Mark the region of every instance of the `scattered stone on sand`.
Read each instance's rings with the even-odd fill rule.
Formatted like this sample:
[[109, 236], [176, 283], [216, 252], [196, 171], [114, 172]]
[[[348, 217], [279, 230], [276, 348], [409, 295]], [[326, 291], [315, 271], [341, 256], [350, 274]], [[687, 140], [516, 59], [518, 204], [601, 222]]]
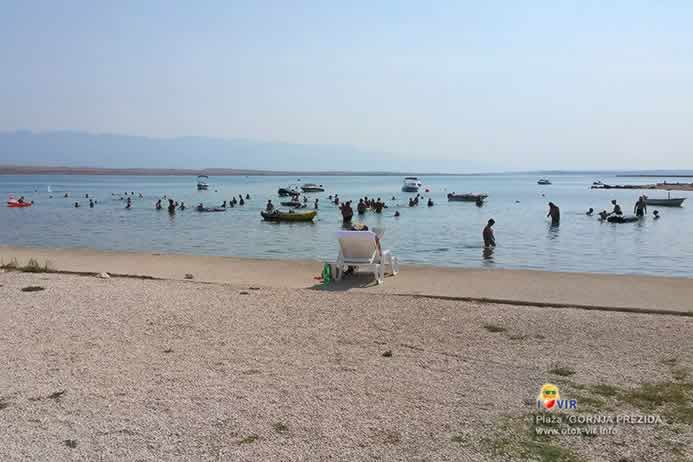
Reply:
[[240, 295], [247, 295], [250, 293], [247, 291], [240, 291], [240, 293], [239, 291]]
[[189, 273], [186, 273], [185, 275], [185, 279], [191, 280], [195, 278], [194, 277], [193, 274]]
[[34, 292], [41, 291], [45, 290], [45, 288], [40, 286], [28, 286], [23, 288], [22, 287], [21, 291], [26, 292]]
[[385, 351], [382, 355], [384, 357], [392, 357], [392, 353], [393, 354], [391, 350], [389, 350]]
[[111, 278], [110, 275], [106, 272], [102, 272], [97, 275], [97, 278], [105, 279], [109, 279]]
[[[52, 460], [109, 458], [123, 460], [464, 460], [491, 462], [499, 460], [617, 460], [622, 457], [653, 462], [685, 461], [693, 444], [693, 433], [686, 419], [691, 379], [682, 379], [685, 367], [693, 375], [693, 317], [509, 305], [367, 293], [262, 287], [262, 296], [237, 296], [243, 287], [175, 280], [150, 280], [114, 277], [105, 285], [77, 275], [14, 273], [0, 276], [5, 287], [0, 291], [0, 401], [10, 405], [0, 411], [0, 460]], [[590, 438], [570, 436], [534, 438], [532, 421], [541, 384], [556, 383], [562, 398], [576, 399], [584, 415], [664, 415], [665, 425], [617, 425], [618, 433]], [[41, 277], [49, 277], [50, 293], [33, 297], [18, 293], [23, 286], [42, 284]], [[548, 373], [558, 364], [576, 372], [568, 377]], [[488, 333], [484, 324], [506, 326], [506, 333]], [[67, 438], [78, 442], [77, 449], [64, 446]], [[521, 344], [509, 336], [528, 336]]]
[[77, 440], [68, 439], [63, 442], [65, 445], [66, 446], [73, 449], [77, 447], [78, 445], [78, 444]]

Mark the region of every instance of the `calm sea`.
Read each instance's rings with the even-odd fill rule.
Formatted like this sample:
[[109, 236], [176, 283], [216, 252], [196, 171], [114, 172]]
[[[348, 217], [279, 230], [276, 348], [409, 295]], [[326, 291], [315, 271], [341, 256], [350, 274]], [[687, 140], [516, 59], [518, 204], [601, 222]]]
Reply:
[[[184, 177], [100, 176], [0, 176], [0, 194], [23, 195], [36, 203], [27, 209], [0, 208], [0, 244], [14, 246], [67, 247], [287, 259], [334, 259], [338, 251], [334, 235], [342, 220], [339, 211], [326, 197], [336, 193], [344, 200], [367, 196], [384, 198], [389, 206], [381, 216], [370, 212], [358, 221], [385, 229], [384, 244], [405, 262], [443, 266], [538, 269], [543, 270], [693, 276], [693, 192], [673, 192], [672, 196], [689, 197], [683, 208], [659, 208], [662, 218], [655, 222], [649, 214], [642, 222], [627, 224], [606, 224], [584, 214], [590, 206], [597, 211], [610, 208], [610, 199], [617, 199], [629, 214], [640, 191], [590, 190], [590, 186], [595, 179], [610, 183], [651, 183], [659, 178], [616, 178], [612, 175], [553, 175], [551, 186], [537, 186], [537, 175], [507, 174], [476, 176], [436, 176], [422, 179], [436, 206], [410, 208], [406, 205], [410, 194], [400, 192], [402, 178], [396, 177], [284, 177], [211, 177], [209, 191], [196, 191], [196, 178]], [[259, 213], [268, 199], [278, 204], [277, 188], [307, 181], [326, 186], [326, 193], [308, 195], [321, 201], [316, 223], [269, 223], [262, 221]], [[252, 196], [244, 207], [237, 207], [222, 213], [198, 213], [193, 209], [195, 204], [218, 205], [240, 194]], [[490, 197], [481, 209], [472, 203], [448, 202], [445, 194], [452, 192], [486, 192]], [[498, 247], [490, 254], [484, 252], [480, 233], [488, 218], [494, 218]], [[165, 194], [191, 207], [174, 215], [154, 209], [154, 201]], [[551, 227], [546, 217], [548, 200], [558, 203], [562, 217], [560, 227]], [[144, 199], [136, 199], [133, 210], [125, 210], [119, 195], [125, 192], [143, 193]], [[90, 209], [85, 194], [99, 201], [95, 208]], [[665, 191], [647, 191], [651, 197], [666, 197]], [[83, 206], [77, 209], [72, 206], [76, 200]], [[402, 216], [392, 217], [396, 209]]]

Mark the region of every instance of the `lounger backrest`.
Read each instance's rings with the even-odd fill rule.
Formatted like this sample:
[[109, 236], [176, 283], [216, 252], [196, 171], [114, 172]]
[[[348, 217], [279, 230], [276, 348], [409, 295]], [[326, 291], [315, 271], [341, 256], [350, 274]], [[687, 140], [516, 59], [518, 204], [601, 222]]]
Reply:
[[341, 253], [345, 261], [353, 261], [372, 262], [377, 252], [376, 239], [375, 241], [376, 234], [370, 231], [337, 231], [337, 237], [339, 242]]

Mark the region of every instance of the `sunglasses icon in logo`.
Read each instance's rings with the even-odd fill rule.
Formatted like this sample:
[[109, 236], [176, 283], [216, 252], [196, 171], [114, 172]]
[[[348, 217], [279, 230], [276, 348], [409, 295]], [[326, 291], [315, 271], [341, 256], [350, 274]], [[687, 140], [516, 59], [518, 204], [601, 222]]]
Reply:
[[565, 409], [577, 409], [577, 400], [573, 399], [569, 400], [562, 400], [560, 397], [559, 390], [557, 386], [551, 383], [547, 383], [541, 386], [537, 401], [537, 408], [546, 411], [552, 411], [555, 409], [567, 410]]
[[552, 411], [556, 406], [558, 400], [560, 399], [559, 390], [557, 386], [553, 384], [548, 383], [541, 386], [539, 395], [537, 399], [539, 406], [540, 402], [544, 409], [548, 411]]

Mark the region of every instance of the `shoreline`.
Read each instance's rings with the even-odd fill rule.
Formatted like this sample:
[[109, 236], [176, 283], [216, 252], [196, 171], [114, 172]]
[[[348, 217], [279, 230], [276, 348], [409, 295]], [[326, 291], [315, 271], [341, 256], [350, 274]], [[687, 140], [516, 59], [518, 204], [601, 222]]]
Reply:
[[88, 275], [106, 272], [115, 276], [170, 280], [186, 280], [186, 274], [193, 274], [194, 281], [244, 287], [255, 287], [289, 289], [315, 289], [338, 292], [363, 292], [373, 294], [421, 297], [523, 306], [536, 306], [556, 308], [572, 307], [576, 308], [644, 313], [657, 313], [693, 316], [693, 279], [681, 277], [553, 272], [534, 270], [459, 268], [418, 265], [402, 265], [402, 271], [396, 277], [387, 277], [384, 284], [376, 286], [369, 274], [360, 274], [331, 284], [325, 288], [316, 278], [321, 273], [323, 262], [307, 260], [275, 260], [220, 256], [202, 256], [137, 252], [116, 252], [87, 249], [68, 249], [0, 246], [0, 259], [6, 264], [15, 258], [22, 266], [32, 257], [42, 264], [48, 261], [55, 272]]

